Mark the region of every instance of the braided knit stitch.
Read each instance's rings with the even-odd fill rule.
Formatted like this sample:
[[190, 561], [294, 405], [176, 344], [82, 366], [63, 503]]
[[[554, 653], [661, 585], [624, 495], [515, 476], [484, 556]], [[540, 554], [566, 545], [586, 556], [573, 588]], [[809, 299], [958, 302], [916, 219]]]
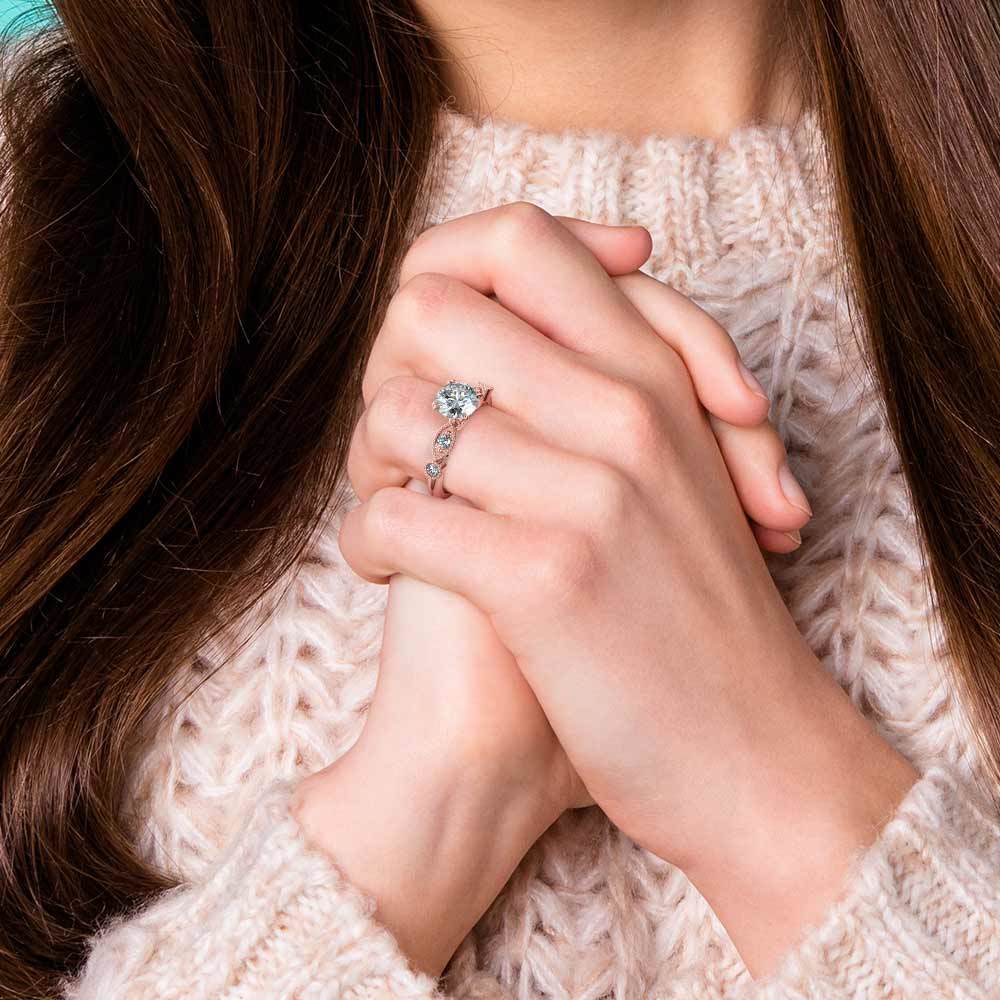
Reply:
[[[599, 130], [545, 132], [499, 118], [478, 121], [443, 107], [432, 223], [519, 199], [596, 222], [646, 225], [653, 237], [653, 253], [642, 269], [689, 295], [724, 323], [772, 399], [771, 415], [815, 509], [797, 553], [767, 560], [798, 625], [824, 665], [880, 730], [923, 773], [875, 844], [859, 855], [840, 899], [767, 980], [754, 983], [715, 915], [681, 872], [633, 844], [594, 809], [565, 814], [536, 845], [454, 957], [438, 989], [453, 998], [723, 998], [727, 1000], [981, 998], [1000, 994], [1000, 819], [975, 789], [981, 769], [965, 715], [949, 684], [905, 484], [879, 402], [848, 320], [819, 132], [808, 116], [798, 127], [748, 126], [719, 141], [653, 135], [634, 140]], [[368, 901], [345, 881], [332, 861], [307, 848], [286, 809], [289, 782], [332, 761], [355, 742], [374, 689], [386, 591], [353, 575], [336, 546], [340, 514], [334, 513], [275, 601], [261, 604], [241, 626], [267, 622], [225, 668], [204, 678], [228, 638], [183, 667], [178, 688], [204, 681], [178, 708], [169, 702], [133, 780], [144, 856], [183, 879], [185, 885], [99, 934], [82, 975], [66, 989], [71, 999], [433, 997], [437, 985], [410, 970]]]

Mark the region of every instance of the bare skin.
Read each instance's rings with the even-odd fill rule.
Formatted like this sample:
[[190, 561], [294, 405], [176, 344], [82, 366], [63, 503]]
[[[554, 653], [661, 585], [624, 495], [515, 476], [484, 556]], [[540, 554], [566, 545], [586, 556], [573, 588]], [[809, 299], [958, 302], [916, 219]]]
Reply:
[[[378, 913], [416, 967], [437, 974], [534, 841], [566, 809], [594, 802], [641, 845], [681, 867], [713, 905], [754, 975], [766, 975], [840, 894], [851, 861], [874, 837], [917, 775], [856, 711], [801, 639], [770, 579], [757, 546], [791, 552], [809, 503], [781, 471], [785, 452], [766, 420], [767, 404], [741, 374], [727, 334], [679, 294], [636, 272], [651, 251], [646, 231], [573, 223], [515, 204], [429, 229], [412, 247], [366, 370], [364, 414], [356, 429], [347, 471], [363, 504], [346, 516], [340, 538], [345, 557], [361, 576], [390, 586], [378, 688], [362, 738], [343, 758], [300, 784], [294, 810], [305, 830], [378, 905]], [[421, 5], [479, 81], [478, 96], [500, 113], [548, 127], [556, 122], [622, 128], [622, 106], [636, 109], [630, 129], [712, 135], [753, 116], [791, 107], [789, 93], [756, 71], [767, 60], [769, 9], [753, 3], [441, 3]], [[491, 373], [495, 400], [465, 426], [447, 470], [450, 499], [428, 498], [412, 487], [438, 422], [429, 409], [435, 387], [465, 369]], [[501, 477], [485, 456], [505, 455], [520, 476]], [[608, 437], [613, 429], [635, 441], [623, 456]], [[550, 39], [572, 36], [576, 48], [555, 49]], [[733, 57], [723, 73], [719, 44]], [[658, 59], [634, 60], [652, 47]]]
[[571, 126], [606, 128], [632, 137], [650, 133], [719, 136], [750, 120], [790, 122], [800, 110], [791, 62], [779, 43], [785, 6], [772, 0], [547, 0], [417, 0], [417, 7], [436, 32], [451, 59], [450, 86], [460, 109], [484, 111], [549, 129]]

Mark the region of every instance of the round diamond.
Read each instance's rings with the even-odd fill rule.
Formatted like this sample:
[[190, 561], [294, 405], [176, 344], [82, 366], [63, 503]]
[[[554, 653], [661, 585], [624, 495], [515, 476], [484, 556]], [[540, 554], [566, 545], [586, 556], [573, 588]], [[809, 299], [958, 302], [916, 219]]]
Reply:
[[430, 462], [425, 465], [425, 473], [432, 479], [436, 478], [441, 474], [441, 469], [438, 463]]
[[453, 434], [449, 431], [444, 431], [438, 435], [436, 439], [436, 443], [442, 450], [446, 450], [450, 448], [453, 442]]
[[439, 389], [434, 399], [434, 406], [441, 415], [452, 420], [459, 420], [467, 418], [479, 407], [481, 401], [474, 388], [466, 383], [451, 381]]

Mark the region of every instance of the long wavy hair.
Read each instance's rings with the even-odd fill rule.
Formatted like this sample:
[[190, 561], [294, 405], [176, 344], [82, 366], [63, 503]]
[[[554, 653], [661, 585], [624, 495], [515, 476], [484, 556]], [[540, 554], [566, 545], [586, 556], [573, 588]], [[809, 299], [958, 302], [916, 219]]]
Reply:
[[[0, 997], [51, 998], [85, 956], [88, 939], [102, 922], [166, 889], [168, 880], [137, 857], [127, 803], [127, 776], [152, 709], [181, 665], [211, 633], [253, 604], [296, 560], [340, 483], [364, 362], [402, 254], [424, 219], [439, 103], [445, 98], [441, 52], [410, 0], [343, 0], [337, 3], [232, 0], [55, 0], [59, 21], [8, 52], [0, 109], [0, 828]], [[990, 767], [1000, 783], [1000, 236], [1000, 16], [991, 0], [889, 4], [873, 0], [787, 0], [795, 8], [809, 94], [828, 136], [847, 269], [861, 308], [869, 351], [911, 491], [946, 636]]]

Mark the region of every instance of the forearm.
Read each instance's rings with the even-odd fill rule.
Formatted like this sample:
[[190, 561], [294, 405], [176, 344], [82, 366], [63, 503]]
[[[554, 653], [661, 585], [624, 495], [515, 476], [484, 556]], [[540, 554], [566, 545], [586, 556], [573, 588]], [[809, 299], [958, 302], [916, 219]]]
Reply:
[[735, 765], [726, 828], [685, 871], [718, 915], [754, 976], [770, 975], [808, 927], [816, 925], [845, 891], [848, 874], [857, 858], [876, 841], [880, 831], [918, 776], [912, 766], [880, 737], [830, 677], [820, 672], [809, 674], [781, 701], [781, 718], [762, 728], [757, 751]]
[[413, 756], [388, 755], [363, 739], [339, 761], [299, 784], [292, 809], [309, 839], [324, 850], [355, 885], [377, 901], [376, 918], [391, 931], [414, 967], [438, 976], [465, 935], [494, 900], [527, 850], [557, 817], [559, 810], [532, 786], [498, 788], [489, 776], [491, 764], [435, 770]]
[[61, 992], [66, 1000], [162, 1000], [211, 1000], [235, 996], [261, 1000], [268, 997], [393, 997], [426, 1000], [440, 996], [431, 977], [416, 972], [385, 927], [372, 918], [373, 901], [358, 890], [319, 849], [306, 840], [288, 807], [294, 784], [280, 779], [262, 789], [253, 808], [222, 852], [207, 864], [199, 879], [159, 895], [146, 906], [110, 919], [91, 940], [85, 964]]

